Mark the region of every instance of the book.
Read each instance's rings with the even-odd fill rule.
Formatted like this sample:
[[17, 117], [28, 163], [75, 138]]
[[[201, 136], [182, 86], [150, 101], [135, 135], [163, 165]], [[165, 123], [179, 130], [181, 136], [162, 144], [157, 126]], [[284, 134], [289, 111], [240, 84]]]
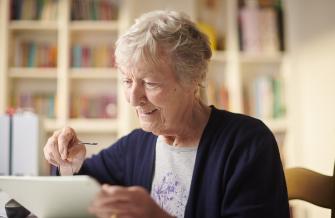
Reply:
[[247, 53], [260, 53], [261, 49], [260, 35], [259, 28], [259, 10], [257, 0], [247, 0], [246, 3], [239, 11], [241, 34], [241, 39], [242, 43], [243, 51]]
[[272, 8], [264, 8], [260, 10], [259, 11], [259, 32], [261, 48], [262, 53], [272, 54], [278, 52], [280, 48], [279, 47], [278, 31], [277, 26], [277, 19], [275, 10], [271, 7]]
[[18, 38], [15, 45], [15, 50], [14, 63], [16, 67], [56, 67], [57, 63], [57, 47], [55, 42], [42, 41], [37, 41], [26, 39], [19, 40]]
[[58, 0], [12, 0], [11, 3], [11, 20], [56, 20], [56, 19], [58, 15]]
[[87, 67], [97, 67], [106, 68], [115, 67], [114, 46], [115, 45], [93, 44], [76, 43], [72, 46], [71, 51], [71, 66], [76, 68]]
[[245, 88], [244, 95], [248, 95], [244, 100], [245, 110], [247, 113], [258, 118], [263, 119], [277, 119], [283, 117], [285, 114], [285, 104], [283, 89], [282, 79], [275, 76], [264, 74], [265, 75], [260, 74], [256, 78], [252, 80], [251, 85]]
[[207, 98], [207, 103], [210, 105], [214, 105], [218, 108], [222, 109], [229, 110], [230, 106], [229, 96], [229, 92], [225, 84], [218, 82], [220, 83], [216, 83], [212, 80], [209, 80], [207, 84], [207, 88], [206, 92]]
[[71, 96], [71, 103], [70, 114], [71, 118], [117, 118], [117, 98], [116, 93], [113, 94], [90, 95], [84, 94], [79, 95], [77, 94]]
[[283, 18], [281, 4], [281, 0], [271, 1], [243, 0], [245, 1], [239, 0], [239, 7], [238, 26], [239, 36], [240, 50], [250, 54], [260, 54], [258, 53], [272, 54], [284, 50]]
[[105, 20], [109, 21], [113, 20], [117, 20], [118, 16], [119, 6], [119, 2], [116, 0], [73, 0], [71, 6], [71, 19], [74, 20]]
[[49, 118], [55, 118], [56, 116], [56, 99], [55, 94], [51, 93], [37, 92], [25, 92], [27, 91], [18, 93], [14, 100], [14, 107], [17, 109], [22, 109], [26, 110], [26, 109], [34, 112], [42, 116]]
[[283, 81], [279, 78], [275, 78], [272, 80], [273, 96], [273, 118], [279, 118], [284, 116], [285, 114], [285, 102], [283, 90], [284, 90], [283, 85]]

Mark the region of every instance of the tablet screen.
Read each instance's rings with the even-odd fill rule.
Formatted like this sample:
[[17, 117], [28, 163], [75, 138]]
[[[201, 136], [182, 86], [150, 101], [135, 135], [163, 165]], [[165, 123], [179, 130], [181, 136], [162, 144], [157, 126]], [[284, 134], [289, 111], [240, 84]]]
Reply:
[[57, 177], [51, 176], [32, 177], [24, 176], [0, 176], [0, 189], [8, 194], [9, 196], [17, 201], [38, 217], [48, 218], [63, 217], [95, 217], [88, 213], [88, 208], [97, 193], [100, 189], [100, 186], [98, 182], [92, 178], [87, 176], [61, 176]]

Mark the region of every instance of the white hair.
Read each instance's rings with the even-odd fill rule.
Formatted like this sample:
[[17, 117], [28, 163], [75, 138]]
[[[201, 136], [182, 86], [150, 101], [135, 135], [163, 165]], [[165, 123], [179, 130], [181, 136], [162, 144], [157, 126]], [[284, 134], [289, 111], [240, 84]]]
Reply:
[[200, 85], [204, 82], [208, 67], [208, 62], [212, 54], [207, 36], [199, 31], [193, 22], [185, 14], [173, 11], [152, 11], [141, 16], [135, 20], [135, 24], [130, 27], [127, 32], [120, 36], [116, 43], [115, 56], [117, 67], [129, 67], [136, 64], [141, 61], [150, 66], [157, 66], [164, 61], [169, 61], [170, 65], [177, 75], [178, 79], [184, 82], [190, 82], [195, 81]]

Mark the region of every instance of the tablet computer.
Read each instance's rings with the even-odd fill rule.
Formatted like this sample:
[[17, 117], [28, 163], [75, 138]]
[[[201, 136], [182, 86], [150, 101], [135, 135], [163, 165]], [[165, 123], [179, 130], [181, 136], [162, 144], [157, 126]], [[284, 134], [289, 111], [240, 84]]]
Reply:
[[26, 176], [0, 176], [0, 190], [6, 192], [10, 197], [14, 199], [38, 217], [44, 218], [77, 217], [83, 218], [86, 217], [95, 217], [88, 213], [88, 207], [100, 189], [99, 183], [91, 177], [85, 176], [38, 176], [34, 177]]

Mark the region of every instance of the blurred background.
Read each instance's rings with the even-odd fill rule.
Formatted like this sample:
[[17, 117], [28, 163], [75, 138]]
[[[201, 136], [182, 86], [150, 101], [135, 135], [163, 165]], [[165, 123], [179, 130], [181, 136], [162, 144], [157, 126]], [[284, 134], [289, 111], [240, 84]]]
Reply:
[[[133, 23], [135, 18], [146, 12], [157, 9], [182, 11], [189, 15], [202, 31], [208, 35], [214, 54], [211, 61], [203, 97], [207, 102], [220, 108], [257, 117], [265, 122], [276, 136], [284, 167], [301, 166], [329, 175], [333, 174], [335, 151], [335, 22], [335, 0], [182, 0], [17, 0], [0, 0], [0, 132], [4, 133], [14, 131], [14, 137], [22, 140], [14, 140], [11, 148], [5, 145], [6, 139], [5, 135], [0, 135], [0, 174], [23, 174], [42, 175], [49, 174], [50, 166], [45, 163], [41, 152], [46, 140], [55, 130], [69, 125], [77, 131], [81, 140], [98, 142], [99, 146], [87, 148], [89, 156], [110, 145], [119, 137], [138, 127], [137, 119], [132, 108], [128, 106], [124, 99], [117, 72], [114, 65], [114, 41]], [[299, 201], [291, 201], [293, 218], [322, 218], [330, 217], [330, 211]], [[16, 156], [17, 162], [8, 164], [9, 155]], [[32, 163], [30, 168], [20, 168], [28, 160]], [[6, 129], [6, 125], [12, 125], [11, 129]]]

